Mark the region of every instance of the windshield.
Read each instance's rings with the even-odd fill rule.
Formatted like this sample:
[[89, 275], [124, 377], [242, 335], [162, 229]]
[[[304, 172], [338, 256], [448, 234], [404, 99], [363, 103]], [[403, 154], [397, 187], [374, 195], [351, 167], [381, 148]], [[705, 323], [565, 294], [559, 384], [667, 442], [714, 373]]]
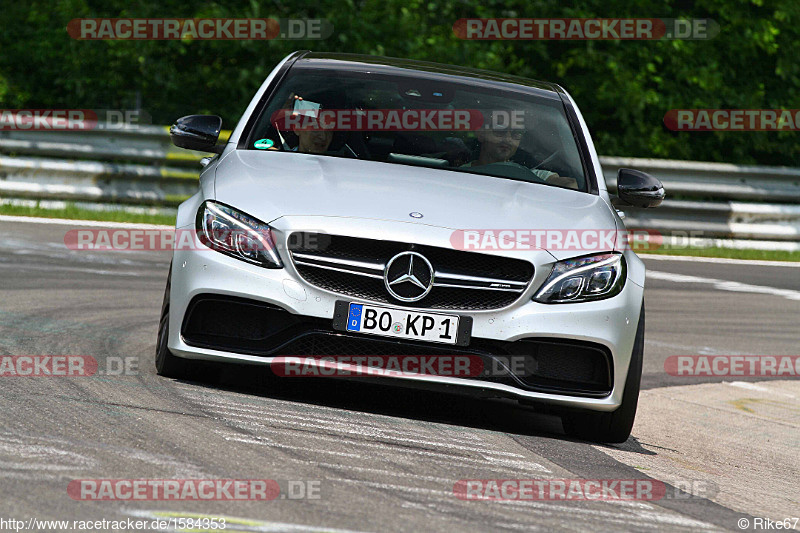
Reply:
[[283, 151], [352, 158], [486, 175], [585, 191], [587, 186], [579, 151], [561, 101], [555, 93], [521, 87], [516, 91], [511, 84], [498, 85], [465, 78], [420, 78], [419, 72], [380, 74], [331, 69], [292, 68], [266, 105], [248, 138], [247, 149]]

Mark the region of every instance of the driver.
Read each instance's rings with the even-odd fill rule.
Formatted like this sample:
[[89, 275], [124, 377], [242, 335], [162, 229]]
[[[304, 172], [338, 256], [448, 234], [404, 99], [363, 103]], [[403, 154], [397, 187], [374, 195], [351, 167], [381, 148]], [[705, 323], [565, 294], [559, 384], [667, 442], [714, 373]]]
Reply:
[[[289, 148], [288, 151], [294, 151], [302, 153], [315, 154], [323, 154], [327, 152], [334, 138], [334, 132], [332, 128], [315, 127], [317, 128], [293, 128], [292, 131], [297, 136], [298, 142], [294, 148]], [[291, 93], [282, 107], [285, 110], [290, 110], [296, 114], [295, 108], [298, 103], [304, 102], [304, 97]], [[311, 116], [318, 116], [317, 113], [324, 107], [320, 104], [311, 104], [316, 107], [316, 111], [311, 112]]]
[[318, 154], [326, 153], [333, 139], [334, 132], [328, 129], [313, 128], [315, 129], [297, 129], [294, 131], [299, 140], [296, 151], [303, 153]]
[[[527, 130], [522, 129], [491, 127], [487, 129], [480, 129], [476, 131], [476, 136], [480, 144], [480, 151], [477, 159], [463, 165], [462, 168], [475, 167], [493, 164], [504, 164], [518, 166], [527, 170], [543, 181], [551, 184], [574, 189], [578, 188], [577, 180], [570, 177], [563, 177], [554, 172], [541, 169], [532, 169], [510, 160], [518, 150], [520, 143]], [[496, 124], [493, 120], [488, 124]]]

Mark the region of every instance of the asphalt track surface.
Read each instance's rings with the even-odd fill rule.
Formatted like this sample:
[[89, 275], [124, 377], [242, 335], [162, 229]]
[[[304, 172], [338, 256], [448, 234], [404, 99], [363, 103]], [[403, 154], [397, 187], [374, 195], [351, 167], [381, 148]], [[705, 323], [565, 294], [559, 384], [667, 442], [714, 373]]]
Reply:
[[[592, 445], [565, 437], [559, 418], [530, 411], [511, 403], [362, 383], [279, 379], [248, 367], [210, 368], [203, 381], [178, 381], [155, 376], [153, 358], [159, 312], [170, 256], [160, 252], [91, 252], [66, 250], [63, 233], [76, 226], [5, 221], [0, 237], [0, 355], [92, 355], [104, 370], [113, 358], [138, 358], [137, 375], [98, 375], [83, 378], [1, 377], [0, 518], [90, 520], [190, 516], [228, 517], [227, 531], [426, 531], [431, 530], [540, 531], [738, 531], [737, 519], [754, 517], [703, 498], [669, 498], [650, 502], [548, 501], [505, 502], [460, 500], [453, 495], [454, 483], [462, 479], [647, 479], [647, 472], [615, 460], [608, 452], [659, 453], [637, 439], [637, 427], [627, 443], [616, 447]], [[647, 325], [643, 389], [724, 380], [720, 378], [678, 378], [664, 374], [664, 359], [671, 355], [720, 354], [797, 354], [800, 307], [800, 267], [644, 259], [652, 274], [646, 286]], [[66, 491], [70, 480], [83, 479], [170, 479], [177, 478], [274, 479], [281, 486], [282, 496], [270, 502], [190, 501], [74, 501]], [[318, 499], [286, 498], [289, 482], [316, 482]], [[785, 516], [798, 516], [798, 509], [786, 509]]]

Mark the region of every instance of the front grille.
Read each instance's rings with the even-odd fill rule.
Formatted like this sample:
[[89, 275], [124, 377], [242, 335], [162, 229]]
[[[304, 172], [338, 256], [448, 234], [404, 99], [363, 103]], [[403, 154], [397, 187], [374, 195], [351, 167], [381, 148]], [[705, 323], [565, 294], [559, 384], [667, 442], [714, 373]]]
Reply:
[[[490, 310], [508, 306], [519, 298], [532, 278], [534, 271], [532, 264], [524, 260], [450, 249], [406, 243], [314, 233], [293, 233], [289, 239], [289, 249], [296, 268], [301, 277], [312, 285], [338, 294], [376, 302], [435, 309], [464, 310]], [[387, 264], [395, 255], [411, 250], [423, 256], [434, 269], [433, 286], [428, 294], [418, 301], [406, 302], [396, 298], [387, 291], [383, 275]]]
[[296, 338], [280, 348], [280, 355], [291, 356], [453, 356], [463, 355], [480, 357], [483, 363], [484, 372], [479, 376], [472, 376], [472, 379], [502, 383], [520, 388], [545, 392], [565, 392], [577, 395], [601, 396], [610, 392], [612, 388], [610, 359], [605, 351], [591, 345], [561, 341], [526, 339], [513, 342], [489, 341], [478, 341], [469, 347], [448, 347], [425, 343], [387, 340], [316, 331]]
[[[523, 339], [511, 342], [472, 338], [469, 346], [449, 346], [441, 344], [392, 339], [341, 332], [333, 329], [332, 320], [292, 314], [280, 307], [242, 298], [206, 294], [197, 296], [189, 303], [180, 333], [187, 344], [203, 348], [265, 357], [282, 356], [417, 356], [464, 355], [481, 357], [486, 373], [472, 379], [506, 384], [522, 390], [563, 393], [567, 395], [601, 397], [612, 391], [613, 371], [611, 356], [607, 349], [594, 343], [554, 339]], [[496, 371], [511, 368], [514, 372]]]

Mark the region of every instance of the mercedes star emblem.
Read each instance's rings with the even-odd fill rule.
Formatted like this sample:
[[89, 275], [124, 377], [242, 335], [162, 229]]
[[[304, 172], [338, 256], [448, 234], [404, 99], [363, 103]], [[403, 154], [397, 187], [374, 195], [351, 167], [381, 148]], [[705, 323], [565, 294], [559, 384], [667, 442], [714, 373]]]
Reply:
[[391, 258], [384, 270], [384, 282], [389, 293], [398, 300], [405, 302], [413, 302], [421, 300], [430, 292], [434, 281], [434, 271], [432, 266], [426, 258], [417, 252], [407, 251], [398, 254]]

